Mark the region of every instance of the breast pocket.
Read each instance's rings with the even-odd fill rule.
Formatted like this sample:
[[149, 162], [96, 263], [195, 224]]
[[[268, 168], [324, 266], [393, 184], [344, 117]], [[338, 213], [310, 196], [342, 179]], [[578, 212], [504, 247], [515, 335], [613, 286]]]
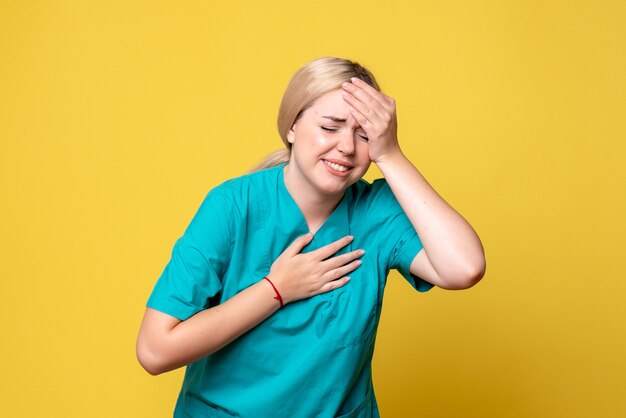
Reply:
[[327, 328], [328, 336], [328, 341], [337, 347], [344, 347], [362, 343], [369, 340], [375, 329], [378, 316], [379, 298], [379, 291], [378, 278], [374, 269], [369, 268], [368, 259], [364, 258], [363, 265], [350, 274], [351, 280], [344, 286], [319, 296], [326, 306], [323, 312], [325, 321], [319, 325]]

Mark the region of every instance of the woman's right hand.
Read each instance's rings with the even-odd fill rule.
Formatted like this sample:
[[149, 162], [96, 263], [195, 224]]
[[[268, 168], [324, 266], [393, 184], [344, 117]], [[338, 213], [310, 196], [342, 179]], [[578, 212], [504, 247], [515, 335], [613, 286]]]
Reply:
[[349, 280], [347, 274], [353, 271], [361, 265], [360, 257], [364, 254], [364, 250], [360, 249], [333, 257], [331, 256], [354, 240], [352, 236], [346, 236], [323, 247], [307, 253], [301, 253], [302, 249], [311, 242], [313, 235], [309, 233], [296, 239], [275, 261], [272, 265], [268, 277], [278, 290], [285, 304], [336, 289], [346, 284]]
[[[260, 281], [248, 287], [219, 305], [200, 311], [184, 321], [154, 309], [147, 308], [137, 340], [137, 355], [144, 368], [152, 374], [157, 374], [174, 369], [198, 360], [217, 351], [260, 323], [279, 309], [278, 304], [270, 296], [275, 292], [266, 281]], [[334, 254], [352, 241], [352, 237], [347, 236], [316, 250], [306, 253], [299, 253], [312, 239], [311, 233], [296, 239], [273, 263], [268, 277], [280, 292], [284, 303], [288, 303], [333, 290], [346, 284], [349, 279], [345, 276], [360, 265], [360, 258], [365, 252], [358, 250], [332, 257]]]

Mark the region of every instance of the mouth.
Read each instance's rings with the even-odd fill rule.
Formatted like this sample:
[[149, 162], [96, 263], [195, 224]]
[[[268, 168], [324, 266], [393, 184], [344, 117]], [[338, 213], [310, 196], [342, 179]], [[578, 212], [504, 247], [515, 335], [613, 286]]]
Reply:
[[348, 175], [352, 171], [353, 167], [347, 163], [334, 160], [332, 161], [323, 159], [322, 161], [328, 170], [333, 174], [337, 176], [344, 177]]

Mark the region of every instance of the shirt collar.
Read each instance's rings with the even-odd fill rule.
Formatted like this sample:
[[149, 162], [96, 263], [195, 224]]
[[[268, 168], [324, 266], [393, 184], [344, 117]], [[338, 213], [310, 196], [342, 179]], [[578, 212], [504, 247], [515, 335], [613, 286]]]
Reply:
[[[308, 246], [304, 248], [303, 253], [317, 249], [333, 242], [351, 233], [350, 223], [349, 204], [352, 194], [352, 187], [348, 188], [337, 206], [315, 234], [313, 240]], [[287, 235], [292, 235], [290, 242], [296, 238], [309, 232], [308, 226], [300, 209], [286, 187], [284, 180], [284, 168], [286, 163], [278, 165], [277, 176], [278, 202], [275, 207], [278, 211], [278, 214], [283, 221], [280, 227]], [[350, 244], [338, 252], [343, 253], [351, 250], [352, 244]]]

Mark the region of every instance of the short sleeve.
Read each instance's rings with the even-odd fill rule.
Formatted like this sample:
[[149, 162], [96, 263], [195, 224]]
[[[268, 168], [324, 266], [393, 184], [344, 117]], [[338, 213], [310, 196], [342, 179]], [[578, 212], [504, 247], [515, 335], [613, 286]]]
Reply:
[[423, 248], [420, 238], [396, 199], [385, 179], [378, 179], [372, 185], [373, 204], [369, 211], [375, 212], [377, 216], [383, 216], [381, 232], [383, 241], [390, 247], [389, 256], [389, 269], [396, 269], [418, 292], [425, 292], [431, 289], [433, 285], [410, 272], [410, 266], [415, 257]]
[[175, 317], [181, 320], [185, 320], [196, 313], [209, 307], [209, 300], [218, 294], [222, 288], [221, 280], [228, 265], [231, 251], [231, 223], [232, 211], [228, 210], [228, 200], [214, 189], [206, 197], [184, 233], [176, 242], [169, 261], [157, 282], [147, 302], [147, 306]]

